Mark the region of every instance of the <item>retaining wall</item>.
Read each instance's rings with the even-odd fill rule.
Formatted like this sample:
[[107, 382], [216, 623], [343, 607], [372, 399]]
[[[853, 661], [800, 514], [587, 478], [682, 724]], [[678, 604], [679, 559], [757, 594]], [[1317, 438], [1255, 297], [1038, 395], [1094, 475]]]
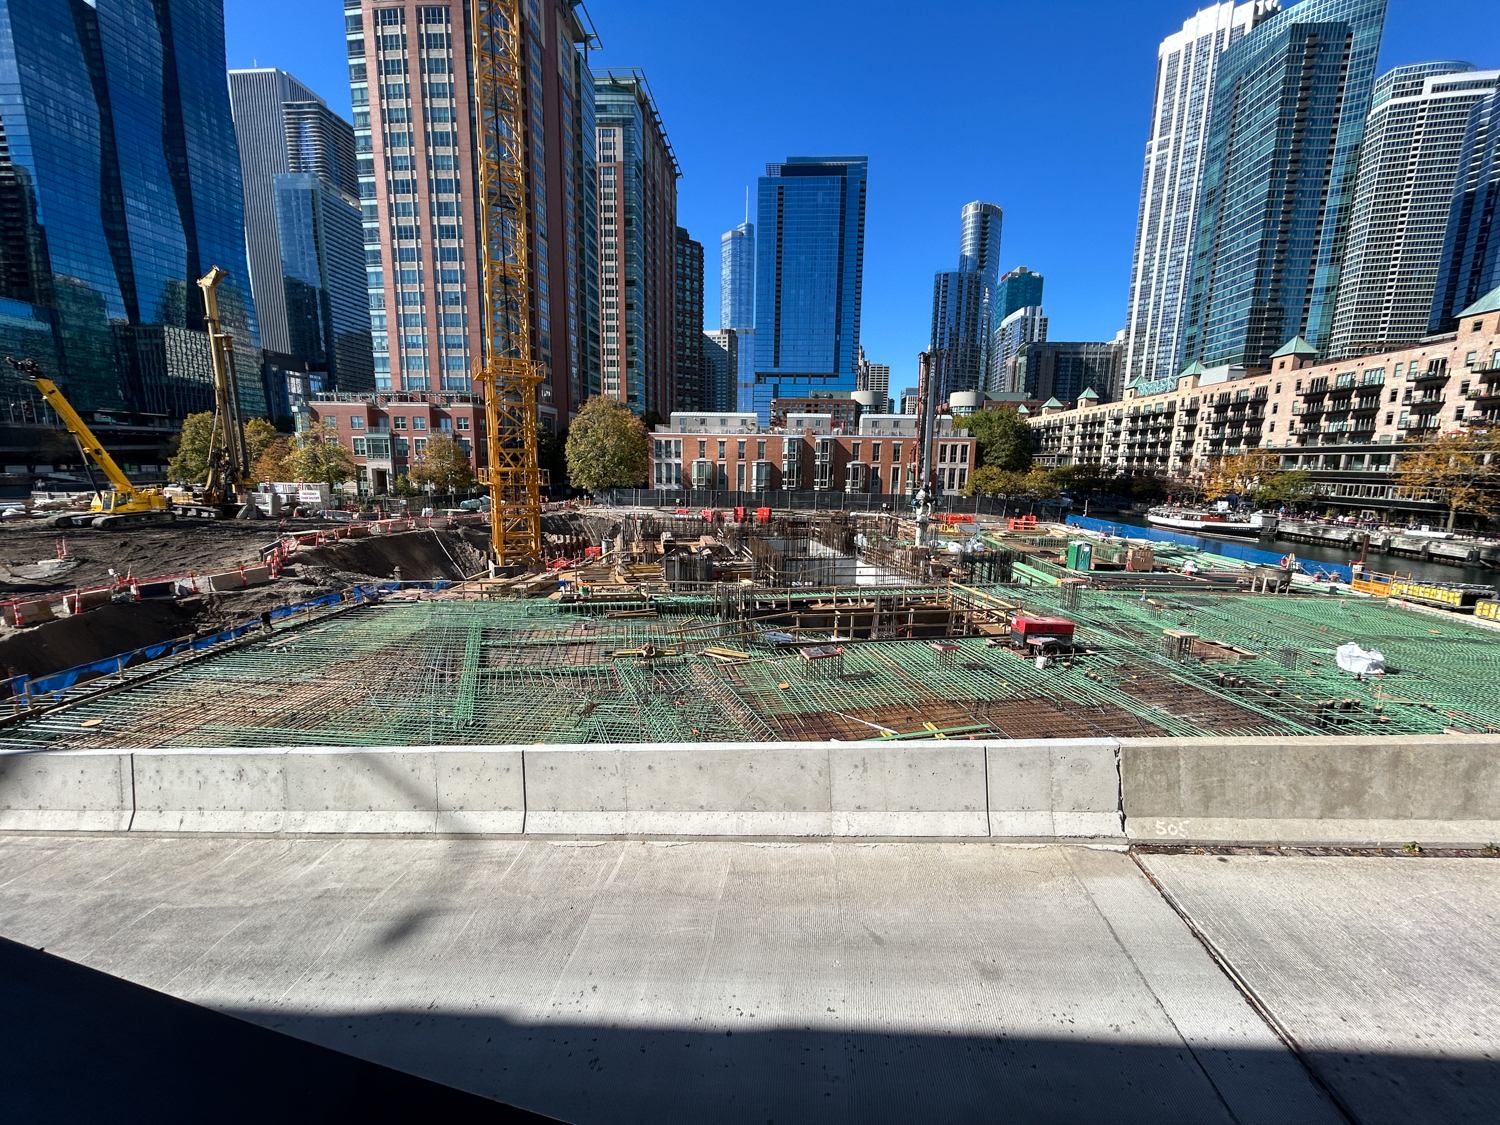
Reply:
[[1056, 740], [488, 747], [205, 749], [34, 752], [0, 756], [0, 830], [127, 831], [251, 833], [478, 833], [489, 834], [840, 837], [934, 837], [1206, 844], [1263, 843], [1388, 846], [1409, 842], [1473, 847], [1500, 841], [1500, 738], [1437, 737], [1428, 739]]

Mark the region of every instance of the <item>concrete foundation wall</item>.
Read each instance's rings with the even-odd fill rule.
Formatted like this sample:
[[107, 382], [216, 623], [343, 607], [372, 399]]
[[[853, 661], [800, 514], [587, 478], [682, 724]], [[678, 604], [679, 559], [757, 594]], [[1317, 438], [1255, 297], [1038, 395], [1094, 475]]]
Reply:
[[1500, 841], [1500, 738], [1444, 737], [1417, 739], [1134, 739], [494, 747], [342, 748], [37, 752], [0, 756], [0, 830], [131, 831], [262, 833], [478, 833], [482, 834], [951, 837], [1025, 840], [1080, 839], [1200, 844], [1479, 845]]

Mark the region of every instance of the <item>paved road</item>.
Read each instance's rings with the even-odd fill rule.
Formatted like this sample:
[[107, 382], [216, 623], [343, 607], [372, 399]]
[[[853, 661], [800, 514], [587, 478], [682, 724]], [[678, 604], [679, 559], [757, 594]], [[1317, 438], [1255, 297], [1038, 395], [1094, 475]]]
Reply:
[[[1478, 951], [1493, 929], [1500, 862], [1430, 860], [1145, 858], [1152, 871], [1293, 1039], [1306, 1048], [1329, 1097], [1129, 856], [1110, 850], [947, 843], [548, 842], [486, 839], [0, 836], [0, 934], [110, 973], [389, 1066], [576, 1122], [1085, 1121], [1346, 1122], [1335, 1098], [1361, 1122], [1495, 1121], [1499, 982]], [[1424, 1037], [1460, 1010], [1468, 1021], [1439, 1040]], [[1432, 965], [1413, 977], [1409, 958], [1421, 950]]]

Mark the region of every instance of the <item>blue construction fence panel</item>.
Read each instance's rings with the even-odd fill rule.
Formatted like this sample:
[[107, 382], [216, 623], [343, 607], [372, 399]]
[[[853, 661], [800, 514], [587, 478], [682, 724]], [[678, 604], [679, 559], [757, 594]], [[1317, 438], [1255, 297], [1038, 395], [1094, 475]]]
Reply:
[[[1115, 524], [1089, 517], [1071, 515], [1065, 520], [1068, 525], [1113, 536], [1188, 546], [1226, 557], [1261, 565], [1281, 566], [1283, 555], [1236, 543], [1175, 532], [1124, 524]], [[1312, 562], [1298, 559], [1297, 564], [1300, 571], [1315, 578], [1352, 582], [1353, 574], [1350, 565], [1324, 562]]]

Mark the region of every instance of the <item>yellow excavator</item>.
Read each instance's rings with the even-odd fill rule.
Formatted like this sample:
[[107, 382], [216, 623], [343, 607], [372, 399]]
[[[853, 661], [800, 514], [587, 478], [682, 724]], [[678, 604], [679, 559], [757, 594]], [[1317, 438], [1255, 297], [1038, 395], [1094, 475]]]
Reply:
[[[129, 480], [55, 384], [34, 360], [6, 358], [7, 362], [34, 385], [77, 442], [96, 494], [89, 511], [62, 513], [52, 518], [53, 526], [108, 528], [172, 520], [178, 515], [201, 518], [218, 518], [230, 512], [246, 486], [246, 453], [237, 397], [229, 366], [228, 337], [220, 328], [215, 289], [228, 273], [216, 265], [198, 283], [204, 294], [215, 387], [215, 417], [208, 455], [208, 477], [200, 498], [172, 496], [160, 489], [138, 487]], [[101, 491], [88, 462], [97, 464], [113, 488]]]

